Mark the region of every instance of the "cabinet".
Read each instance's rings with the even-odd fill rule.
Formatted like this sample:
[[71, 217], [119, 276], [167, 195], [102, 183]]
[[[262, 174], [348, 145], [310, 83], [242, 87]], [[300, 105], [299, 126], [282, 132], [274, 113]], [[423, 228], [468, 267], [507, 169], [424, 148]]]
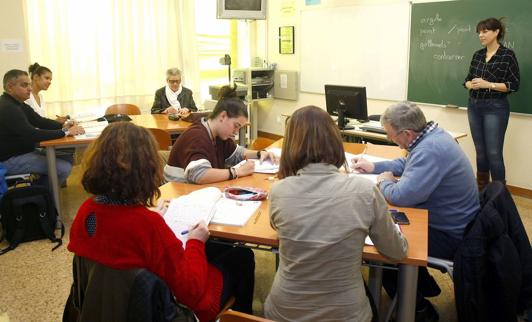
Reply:
[[258, 126], [258, 106], [260, 101], [267, 100], [273, 100], [274, 77], [275, 71], [274, 69], [266, 68], [248, 68], [244, 69], [237, 69], [233, 71], [233, 81], [237, 84], [238, 88], [243, 87], [247, 89], [246, 101], [248, 106], [249, 122], [250, 125], [247, 130], [247, 143], [250, 144], [253, 140], [257, 138]]

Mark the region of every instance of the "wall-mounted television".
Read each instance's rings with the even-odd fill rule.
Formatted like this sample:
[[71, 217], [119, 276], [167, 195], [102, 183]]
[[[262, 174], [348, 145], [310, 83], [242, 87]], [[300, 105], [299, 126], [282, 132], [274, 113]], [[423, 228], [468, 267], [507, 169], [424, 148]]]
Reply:
[[266, 14], [267, 10], [266, 6], [267, 0], [217, 0], [217, 19], [251, 19], [262, 20], [266, 19]]

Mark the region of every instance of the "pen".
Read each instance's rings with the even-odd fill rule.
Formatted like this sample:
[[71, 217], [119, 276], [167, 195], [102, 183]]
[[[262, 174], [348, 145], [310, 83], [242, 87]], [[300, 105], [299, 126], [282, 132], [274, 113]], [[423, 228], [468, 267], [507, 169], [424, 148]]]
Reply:
[[261, 211], [259, 209], [259, 211], [256, 217], [255, 216], [254, 224], [256, 224], [257, 223], [260, 216], [261, 215]]
[[187, 234], [192, 230], [196, 229], [199, 225], [199, 223], [196, 224], [196, 225], [189, 230], [188, 229], [181, 232], [181, 235], [185, 235]]

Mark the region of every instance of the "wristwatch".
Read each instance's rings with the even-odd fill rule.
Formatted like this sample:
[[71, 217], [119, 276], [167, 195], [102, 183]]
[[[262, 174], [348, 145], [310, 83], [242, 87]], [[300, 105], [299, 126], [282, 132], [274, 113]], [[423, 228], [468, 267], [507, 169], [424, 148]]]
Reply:
[[64, 131], [65, 136], [68, 136], [70, 134], [69, 129], [65, 128], [62, 128], [63, 133]]

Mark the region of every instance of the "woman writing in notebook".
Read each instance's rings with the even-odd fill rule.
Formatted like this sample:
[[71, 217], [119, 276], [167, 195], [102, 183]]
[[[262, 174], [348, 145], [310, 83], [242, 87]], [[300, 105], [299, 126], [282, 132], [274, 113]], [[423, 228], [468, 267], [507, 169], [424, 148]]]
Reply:
[[255, 165], [253, 161], [240, 162], [249, 159], [257, 159], [261, 162], [267, 158], [277, 163], [274, 153], [264, 151], [249, 150], [236, 144], [233, 140], [241, 128], [247, 124], [248, 120], [247, 108], [243, 101], [236, 96], [235, 87], [224, 86], [220, 91], [220, 98], [213, 111], [208, 118], [199, 120], [181, 134], [173, 146], [167, 164], [164, 169], [164, 176], [167, 181], [176, 181], [203, 184], [218, 182], [250, 175], [254, 172]]
[[[42, 92], [47, 90], [51, 84], [52, 80], [52, 73], [50, 69], [44, 66], [39, 65], [38, 63], [33, 63], [35, 64], [30, 65], [28, 69], [30, 75], [31, 83], [32, 90], [29, 99], [24, 102], [29, 105], [42, 117], [47, 117], [46, 105], [44, 99]], [[69, 119], [64, 116], [57, 116], [55, 120], [63, 124]]]
[[469, 123], [476, 151], [477, 179], [478, 188], [481, 190], [489, 183], [490, 179], [505, 182], [505, 168], [503, 156], [504, 137], [508, 123], [510, 110], [507, 95], [518, 90], [520, 83], [520, 75], [518, 63], [514, 51], [501, 45], [505, 32], [505, 27], [499, 19], [489, 18], [478, 22], [476, 29], [483, 48], [474, 53], [464, 85], [469, 91], [468, 114]]
[[307, 106], [296, 111], [289, 120], [286, 127], [278, 176], [281, 180], [271, 188], [270, 219], [272, 227], [277, 231], [279, 240], [280, 262], [271, 290], [265, 304], [265, 316], [276, 321], [358, 321], [367, 322], [372, 320], [372, 311], [366, 294], [360, 268], [365, 237], [369, 235], [377, 248], [383, 255], [399, 261], [406, 255], [407, 243], [400, 231], [395, 228], [388, 210], [387, 203], [376, 186], [368, 180], [357, 177], [350, 177], [340, 172], [338, 168], [345, 167], [346, 160], [340, 132], [331, 118], [324, 110], [314, 106]]
[[82, 184], [86, 191], [94, 195], [82, 204], [71, 227], [68, 249], [78, 255], [115, 269], [146, 268], [164, 280], [172, 291], [177, 301], [191, 308], [201, 321], [213, 321], [227, 299], [234, 295], [236, 310], [251, 313], [254, 282], [254, 253], [248, 249], [227, 247], [213, 251], [204, 245], [210, 234], [204, 221], [189, 229], [187, 242], [184, 246], [166, 224], [162, 216], [164, 211], [157, 212], [148, 209], [160, 195], [159, 186], [162, 180], [161, 161], [157, 153], [157, 144], [148, 130], [127, 122], [117, 122], [108, 126], [90, 147], [85, 162], [86, 169], [83, 175]]

